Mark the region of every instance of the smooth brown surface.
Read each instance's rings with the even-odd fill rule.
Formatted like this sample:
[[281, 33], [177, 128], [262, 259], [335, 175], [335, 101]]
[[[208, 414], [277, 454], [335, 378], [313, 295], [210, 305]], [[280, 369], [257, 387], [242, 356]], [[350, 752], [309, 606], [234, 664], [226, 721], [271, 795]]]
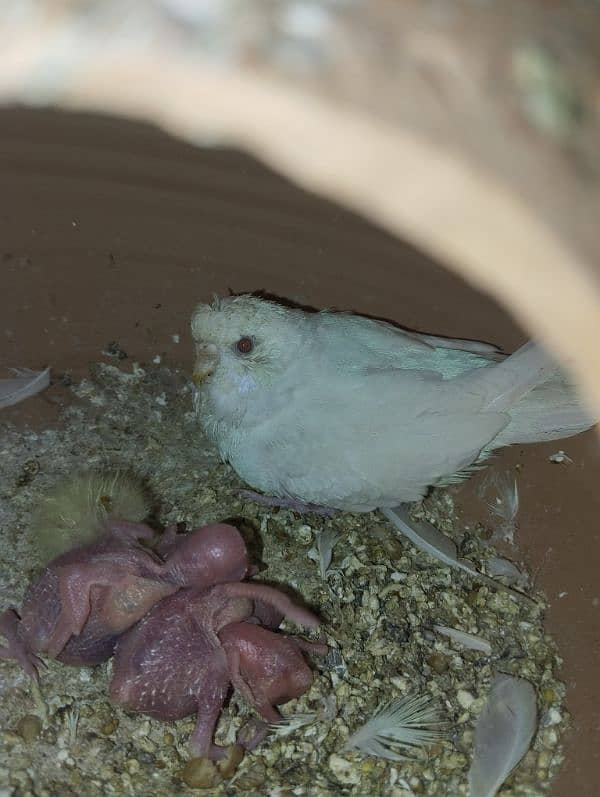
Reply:
[[[37, 368], [49, 363], [56, 374], [85, 375], [88, 362], [99, 360], [108, 343], [116, 340], [132, 360], [146, 361], [158, 354], [189, 369], [192, 351], [187, 325], [192, 306], [216, 293], [262, 289], [317, 306], [331, 305], [391, 318], [407, 326], [434, 333], [489, 340], [511, 350], [526, 337], [496, 305], [414, 250], [340, 208], [302, 192], [249, 158], [234, 152], [195, 149], [146, 126], [90, 116], [72, 116], [15, 109], [0, 112], [0, 265], [2, 276], [1, 296], [0, 365]], [[564, 443], [513, 449], [500, 455], [499, 465], [521, 463], [520, 549], [552, 601], [547, 624], [560, 643], [575, 730], [569, 741], [567, 763], [552, 793], [558, 797], [596, 795], [600, 738], [597, 675], [600, 652], [600, 589], [597, 572], [600, 565], [598, 472], [600, 459], [596, 438], [590, 433]], [[56, 409], [69, 395], [57, 384], [43, 395], [2, 413], [1, 421], [45, 423], [56, 418]], [[471, 483], [457, 492], [465, 523], [477, 519], [485, 510]], [[563, 447], [574, 461], [572, 465], [552, 465], [547, 456]]]
[[125, 25], [121, 1], [49, 0], [44, 3], [15, 3], [23, 12], [0, 15], [0, 101], [58, 105], [71, 111], [102, 112], [151, 122], [192, 143], [215, 135], [256, 156], [299, 185], [352, 209], [396, 236], [410, 241], [510, 307], [521, 325], [534, 330], [572, 370], [593, 406], [600, 410], [600, 253], [597, 221], [600, 216], [599, 166], [600, 29], [597, 4], [579, 0], [505, 0], [501, 3], [478, 0], [448, 0], [444, 2], [357, 0], [352, 2], [252, 0], [241, 14], [237, 3], [152, 2], [128, 0]]

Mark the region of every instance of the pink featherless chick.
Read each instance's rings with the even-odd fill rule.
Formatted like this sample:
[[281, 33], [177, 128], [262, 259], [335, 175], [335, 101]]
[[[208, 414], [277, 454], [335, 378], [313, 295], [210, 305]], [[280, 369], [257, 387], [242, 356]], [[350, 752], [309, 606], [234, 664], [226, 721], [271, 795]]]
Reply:
[[[137, 622], [159, 601], [185, 587], [204, 589], [219, 583], [244, 579], [248, 569], [247, 551], [242, 537], [233, 526], [214, 524], [184, 535], [177, 535], [174, 528], [168, 529], [157, 548], [158, 553], [140, 543], [155, 536], [152, 529], [138, 520], [148, 512], [137, 486], [125, 477], [92, 473], [62, 485], [46, 499], [44, 510], [34, 521], [39, 546], [45, 553], [63, 551], [49, 561], [38, 578], [28, 587], [20, 613], [11, 608], [0, 615], [0, 630], [8, 644], [0, 648], [0, 658], [14, 658], [32, 678], [38, 679], [39, 653], [71, 665], [97, 664], [111, 657], [119, 636]], [[136, 520], [120, 519], [128, 515]]]
[[320, 623], [313, 614], [292, 602], [283, 592], [263, 584], [230, 582], [212, 587], [208, 590], [184, 589], [156, 604], [143, 620], [120, 638], [116, 648], [110, 692], [113, 701], [128, 710], [141, 712], [160, 720], [174, 720], [196, 714], [196, 727], [189, 742], [193, 755], [219, 759], [224, 757], [225, 749], [213, 743], [216, 724], [231, 686], [236, 689], [266, 722], [253, 722], [241, 729], [237, 742], [249, 750], [254, 749], [266, 735], [269, 723], [276, 723], [281, 717], [275, 706], [304, 694], [312, 684], [313, 674], [302, 654], [307, 651], [323, 655], [327, 652], [327, 645], [273, 632], [284, 616], [300, 625], [315, 629]]

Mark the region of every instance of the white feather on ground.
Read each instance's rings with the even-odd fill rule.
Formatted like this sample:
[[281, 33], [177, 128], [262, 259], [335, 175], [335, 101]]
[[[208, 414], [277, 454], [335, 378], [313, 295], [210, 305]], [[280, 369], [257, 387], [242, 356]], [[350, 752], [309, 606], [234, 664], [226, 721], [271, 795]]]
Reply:
[[0, 408], [4, 408], [18, 403], [40, 392], [48, 387], [50, 383], [50, 368], [47, 368], [39, 373], [28, 369], [11, 369], [16, 376], [10, 378], [0, 379]]
[[519, 590], [526, 588], [528, 584], [528, 576], [526, 572], [521, 570], [511, 561], [502, 557], [494, 557], [486, 562], [486, 569], [489, 575], [494, 578], [504, 578], [506, 583], [511, 586], [515, 586]]
[[517, 482], [513, 475], [507, 473], [502, 474], [496, 474], [493, 480], [497, 490], [497, 496], [489, 505], [490, 512], [495, 516], [500, 519], [501, 523], [494, 535], [495, 537], [500, 536], [502, 540], [514, 545], [514, 535], [518, 525], [517, 517], [519, 509], [519, 495]]
[[394, 761], [401, 761], [411, 757], [417, 750], [444, 737], [445, 725], [434, 702], [430, 696], [426, 695], [411, 694], [391, 702], [378, 709], [375, 715], [349, 737], [340, 752], [358, 751], [363, 754], [383, 758]]
[[437, 633], [447, 637], [468, 649], [475, 650], [490, 655], [492, 652], [492, 647], [488, 640], [480, 636], [472, 634], [453, 628], [440, 625], [434, 625], [433, 628]]
[[488, 699], [476, 723], [473, 758], [469, 774], [470, 797], [494, 797], [502, 785], [527, 752], [537, 728], [537, 710], [535, 689], [529, 681], [503, 674], [497, 676], [492, 683]]
[[287, 736], [292, 734], [299, 729], [317, 721], [318, 717], [317, 713], [312, 712], [308, 713], [299, 713], [284, 717], [278, 723], [272, 723], [269, 727], [269, 731], [279, 736]]
[[288, 736], [303, 727], [313, 724], [318, 721], [330, 723], [334, 720], [337, 714], [337, 701], [334, 693], [320, 699], [320, 706], [318, 710], [314, 712], [298, 712], [288, 716], [284, 716], [277, 722], [271, 723], [269, 727], [270, 732], [280, 736]]
[[458, 558], [458, 552], [456, 546], [452, 540], [426, 521], [422, 520], [415, 520], [410, 518], [408, 508], [404, 506], [399, 506], [394, 509], [381, 509], [387, 519], [420, 550], [430, 555], [450, 567], [464, 571], [477, 580], [491, 586], [496, 589], [508, 592], [518, 599], [536, 603], [530, 597], [480, 572], [469, 561]]
[[333, 550], [341, 535], [331, 529], [324, 529], [316, 534], [316, 536], [320, 575], [324, 581], [327, 577], [327, 572], [332, 560]]

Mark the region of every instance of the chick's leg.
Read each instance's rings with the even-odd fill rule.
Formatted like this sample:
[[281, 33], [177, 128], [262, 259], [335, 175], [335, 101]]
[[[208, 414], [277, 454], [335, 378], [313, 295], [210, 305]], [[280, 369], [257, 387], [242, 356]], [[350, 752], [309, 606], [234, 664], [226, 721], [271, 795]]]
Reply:
[[268, 732], [269, 725], [281, 721], [281, 715], [275, 708], [266, 701], [255, 695], [251, 688], [244, 679], [240, 671], [240, 653], [234, 646], [227, 646], [227, 657], [229, 668], [229, 675], [233, 686], [243, 697], [253, 707], [265, 718], [267, 722], [254, 718], [247, 722], [240, 730], [236, 742], [250, 752], [254, 750], [263, 740]]
[[232, 597], [246, 598], [253, 601], [257, 601], [261, 604], [267, 604], [284, 616], [299, 625], [317, 629], [320, 625], [319, 619], [310, 611], [296, 604], [286, 595], [280, 591], [267, 585], [247, 582], [230, 582], [225, 584], [218, 585], [217, 589], [227, 596]]
[[228, 679], [218, 680], [212, 683], [208, 682], [203, 685], [202, 693], [198, 699], [197, 718], [196, 725], [189, 742], [190, 750], [194, 756], [207, 757], [213, 760], [224, 759], [227, 749], [214, 744], [213, 740], [216, 726], [229, 686]]
[[17, 613], [14, 609], [8, 609], [0, 617], [0, 633], [6, 638], [7, 646], [0, 646], [0, 658], [15, 659], [29, 677], [35, 682], [39, 682], [39, 676], [38, 667], [45, 666], [41, 659], [32, 652], [25, 641], [21, 639], [18, 630], [20, 619]]

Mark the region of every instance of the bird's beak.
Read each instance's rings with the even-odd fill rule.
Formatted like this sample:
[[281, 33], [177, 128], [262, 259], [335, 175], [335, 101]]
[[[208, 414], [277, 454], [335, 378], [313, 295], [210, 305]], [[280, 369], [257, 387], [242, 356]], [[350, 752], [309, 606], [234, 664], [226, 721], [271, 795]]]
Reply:
[[215, 370], [218, 360], [217, 348], [214, 344], [196, 345], [196, 355], [192, 379], [196, 387], [200, 387], [203, 383]]

